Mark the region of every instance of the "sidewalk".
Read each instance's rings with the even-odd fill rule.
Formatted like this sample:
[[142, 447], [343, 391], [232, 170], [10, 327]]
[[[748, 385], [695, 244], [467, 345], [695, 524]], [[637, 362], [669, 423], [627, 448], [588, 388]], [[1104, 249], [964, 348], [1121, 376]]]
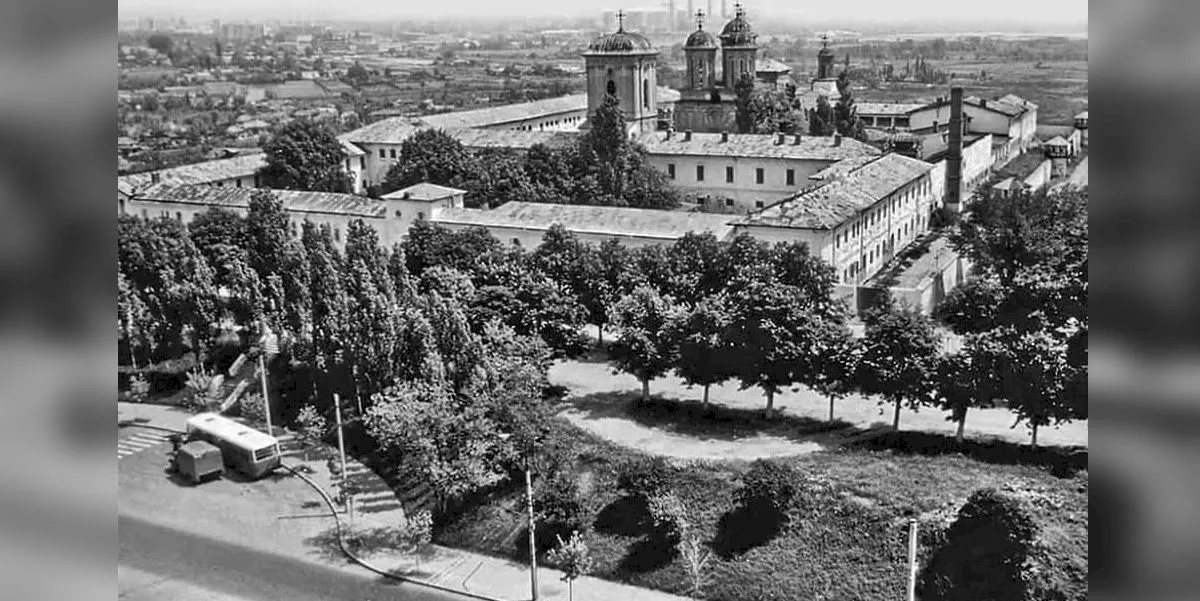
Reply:
[[[269, 546], [273, 551], [358, 573], [368, 573], [366, 569], [350, 562], [338, 550], [332, 521], [320, 496], [297, 477], [278, 477], [247, 483], [219, 480], [197, 487], [177, 487], [162, 477], [161, 483], [147, 482], [146, 474], [131, 476], [119, 473], [118, 509], [234, 542], [258, 547]], [[530, 599], [530, 570], [526, 564], [432, 544], [420, 557], [369, 546], [356, 554], [367, 563], [396, 575], [470, 593], [510, 601]], [[357, 496], [353, 523], [356, 530], [378, 533], [397, 524], [403, 516], [403, 509], [382, 480], [359, 462], [347, 457], [347, 472], [359, 480], [363, 492]], [[684, 597], [584, 576], [574, 583], [574, 598], [578, 601], [605, 601], [613, 599], [636, 601], [683, 601]], [[118, 402], [118, 420], [144, 419], [146, 424], [180, 429], [191, 414], [169, 407]], [[313, 456], [307, 461], [295, 450], [284, 450], [292, 467], [307, 466], [312, 472], [306, 475], [332, 496], [335, 487], [324, 457]], [[540, 598], [552, 601], [567, 600], [569, 591], [560, 571], [539, 566]], [[154, 488], [153, 499], [138, 498], [148, 488]], [[343, 525], [350, 524], [349, 516], [341, 514]]]

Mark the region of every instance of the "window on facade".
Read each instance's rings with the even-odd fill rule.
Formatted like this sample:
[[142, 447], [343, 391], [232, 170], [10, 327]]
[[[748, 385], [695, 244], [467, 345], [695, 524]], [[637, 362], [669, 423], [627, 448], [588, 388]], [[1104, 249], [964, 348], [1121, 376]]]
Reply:
[[726, 198], [725, 201], [725, 205], [728, 207], [732, 207], [734, 204], [734, 200], [731, 198]]
[[340, 228], [334, 228], [334, 238], [335, 242], [340, 242], [341, 240], [341, 235]]
[[223, 187], [223, 184], [224, 182], [219, 181], [215, 183], [216, 187]]
[[382, 158], [386, 158], [386, 154], [385, 149], [381, 148], [380, 150], [379, 148], [379, 157]]
[[642, 91], [643, 107], [648, 109], [650, 106], [650, 91], [648, 79], [644, 79], [643, 84]]
[[425, 218], [424, 213], [422, 212], [418, 212], [418, 220], [424, 220]]
[[763, 184], [765, 175], [763, 168], [756, 168], [756, 184]]
[[668, 177], [671, 179], [675, 179], [676, 175], [675, 170], [675, 164], [667, 164]]
[[795, 185], [795, 173], [794, 169], [786, 169], [786, 185], [791, 186]]
[[615, 96], [617, 92], [615, 82], [611, 80], [609, 80], [606, 87], [607, 94], [610, 95]]
[[726, 183], [734, 183], [734, 168], [730, 166], [726, 166]]
[[365, 156], [361, 156], [359, 157], [360, 161], [360, 168], [365, 170]]
[[396, 149], [392, 148], [393, 149], [389, 149], [389, 154], [390, 158], [394, 159], [397, 158]]
[[242, 180], [239, 178], [235, 180], [235, 185], [237, 188], [241, 188], [242, 186]]
[[402, 212], [398, 210], [396, 211], [395, 212], [395, 217], [397, 218], [401, 218], [402, 216]]
[[183, 218], [182, 213], [180, 212], [176, 212], [176, 220], [182, 222]]
[[518, 238], [513, 237], [511, 241], [514, 246], [519, 247], [521, 246], [521, 243], [519, 238]]
[[255, 174], [253, 179], [255, 188], [261, 187], [260, 180], [260, 176], [256, 174]]
[[764, 207], [764, 205], [763, 201], [755, 201], [755, 207], [760, 209]]
[[704, 165], [697, 165], [696, 170], [696, 181], [704, 181]]

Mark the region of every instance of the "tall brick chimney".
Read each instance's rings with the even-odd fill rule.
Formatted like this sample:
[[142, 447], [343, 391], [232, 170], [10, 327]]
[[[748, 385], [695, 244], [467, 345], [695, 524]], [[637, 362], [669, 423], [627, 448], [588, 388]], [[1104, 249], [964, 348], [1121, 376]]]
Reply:
[[950, 124], [946, 164], [946, 187], [944, 199], [944, 204], [951, 210], [960, 211], [962, 207], [962, 159], [963, 137], [963, 88], [954, 86], [951, 90], [950, 105]]

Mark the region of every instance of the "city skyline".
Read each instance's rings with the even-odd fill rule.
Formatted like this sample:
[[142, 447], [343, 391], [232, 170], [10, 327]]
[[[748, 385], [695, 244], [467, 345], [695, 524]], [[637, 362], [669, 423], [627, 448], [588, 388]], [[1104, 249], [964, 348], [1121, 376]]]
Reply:
[[[218, 19], [418, 20], [427, 19], [540, 19], [598, 17], [603, 11], [621, 8], [628, 10], [666, 8], [666, 1], [634, 0], [583, 0], [566, 4], [553, 0], [525, 0], [515, 3], [498, 3], [479, 0], [448, 0], [397, 7], [395, 3], [368, 0], [351, 7], [343, 5], [332, 6], [322, 0], [213, 0], [202, 7], [182, 6], [174, 0], [123, 0], [118, 9], [118, 17], [152, 16]], [[778, 19], [805, 20], [824, 24], [835, 23], [909, 26], [922, 23], [934, 26], [959, 23], [1017, 26], [1061, 27], [1075, 29], [1087, 27], [1088, 7], [1086, 0], [1066, 0], [1050, 3], [1033, 0], [1015, 0], [1002, 4], [967, 4], [945, 0], [913, 0], [904, 4], [881, 0], [856, 0], [833, 7], [811, 3], [801, 5], [783, 0], [752, 0], [743, 3], [750, 14], [769, 14]], [[686, 10], [686, 0], [676, 2], [677, 10]]]

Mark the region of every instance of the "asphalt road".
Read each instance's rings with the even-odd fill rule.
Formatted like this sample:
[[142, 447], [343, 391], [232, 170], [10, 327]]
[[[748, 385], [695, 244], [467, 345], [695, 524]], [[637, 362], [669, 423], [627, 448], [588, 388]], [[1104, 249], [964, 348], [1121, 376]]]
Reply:
[[393, 600], [416, 601], [461, 601], [470, 597], [454, 595], [412, 584], [387, 581], [369, 576], [355, 574], [245, 547], [162, 526], [127, 515], [118, 515], [119, 550], [118, 567], [119, 598], [134, 601], [160, 601], [168, 598], [177, 601], [231, 601], [235, 600], [290, 601], [342, 600], [347, 601], [372, 601]]

